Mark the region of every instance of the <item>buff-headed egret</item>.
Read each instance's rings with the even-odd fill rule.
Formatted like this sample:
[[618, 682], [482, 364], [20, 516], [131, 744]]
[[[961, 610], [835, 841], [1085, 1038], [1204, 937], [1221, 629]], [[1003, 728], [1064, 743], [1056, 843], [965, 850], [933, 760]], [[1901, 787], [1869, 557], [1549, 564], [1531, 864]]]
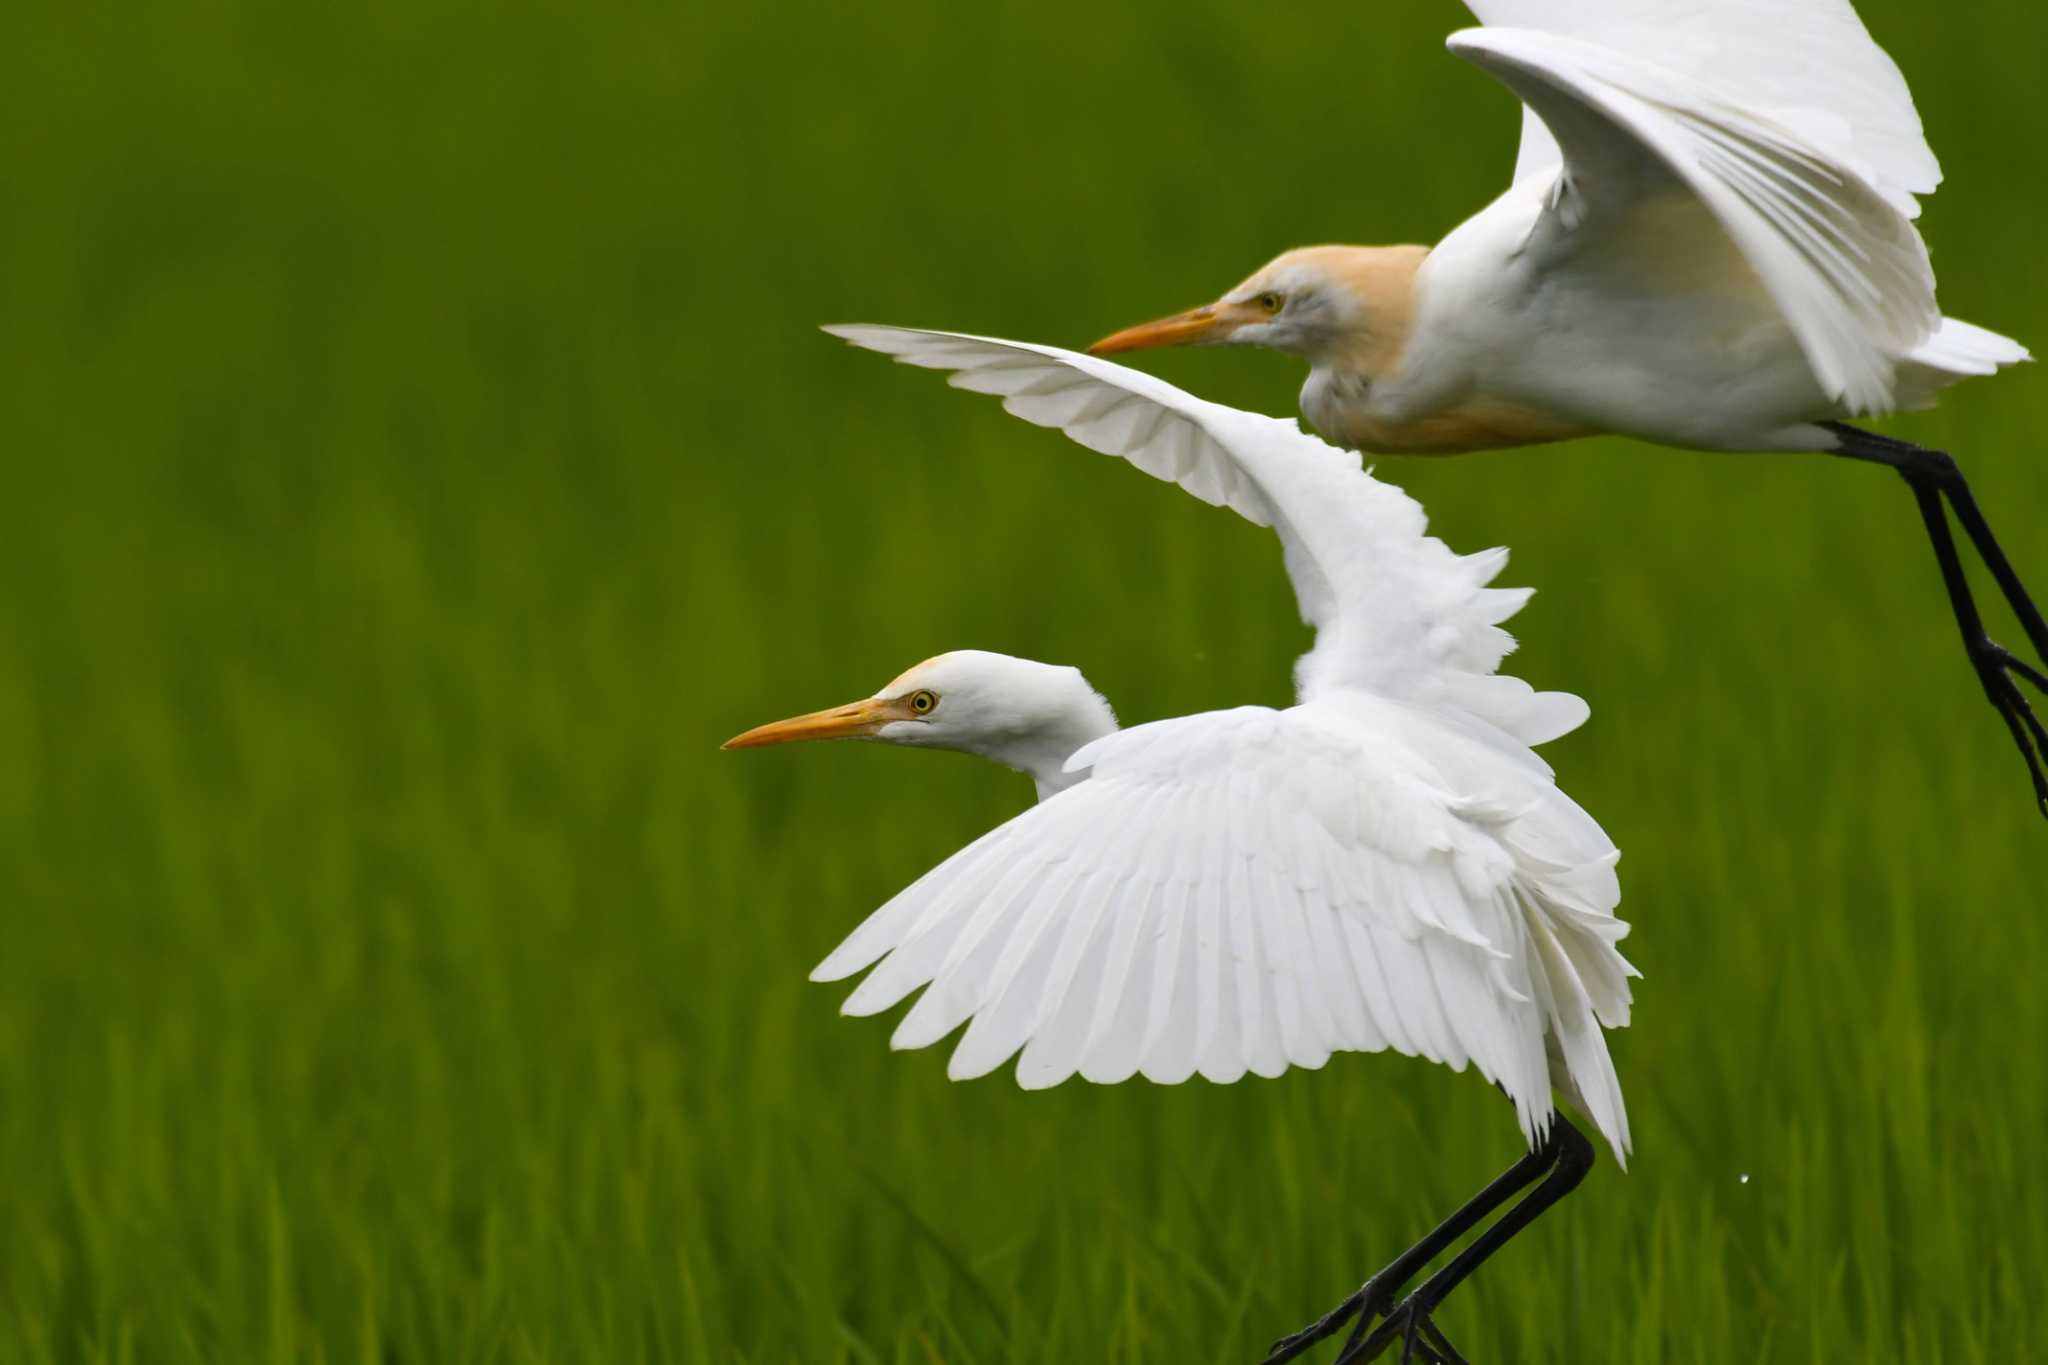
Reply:
[[1311, 367], [1299, 400], [1305, 418], [1330, 441], [1366, 452], [1436, 454], [1535, 444], [1606, 432], [1695, 450], [1827, 453], [1894, 468], [1912, 490], [1974, 672], [2025, 759], [2039, 806], [2048, 815], [2048, 736], [2018, 682], [2048, 690], [2048, 675], [1990, 639], [1973, 600], [1947, 516], [1952, 512], [2045, 662], [2048, 630], [1951, 456], [1847, 424], [1933, 403], [1938, 390], [2029, 358], [2018, 342], [1941, 313], [1927, 251], [1913, 220], [1941, 176], [1903, 76], [1844, 0], [1468, 0], [1483, 27], [1451, 34], [1449, 50], [1505, 83], [1524, 103], [1519, 159], [1509, 189], [1433, 247], [1312, 247], [1286, 252], [1208, 306], [1108, 336], [1090, 348], [1098, 355], [1166, 345], [1254, 344], [1301, 356]]

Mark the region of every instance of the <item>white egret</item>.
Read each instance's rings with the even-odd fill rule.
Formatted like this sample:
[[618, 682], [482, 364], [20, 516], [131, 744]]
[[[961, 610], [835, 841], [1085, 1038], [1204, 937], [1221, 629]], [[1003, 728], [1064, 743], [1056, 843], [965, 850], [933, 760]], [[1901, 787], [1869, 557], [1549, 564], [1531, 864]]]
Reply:
[[[1430, 1313], [1480, 1262], [1583, 1179], [1593, 1147], [1552, 1105], [1559, 1090], [1625, 1161], [1629, 1124], [1602, 1030], [1628, 1022], [1632, 969], [1618, 951], [1616, 848], [1530, 749], [1582, 723], [1585, 703], [1496, 672], [1513, 641], [1500, 627], [1529, 593], [1488, 587], [1506, 552], [1458, 556], [1427, 534], [1420, 506], [1296, 424], [1201, 401], [1138, 371], [1052, 348], [933, 332], [848, 326], [828, 331], [913, 364], [953, 370], [953, 385], [1006, 396], [1007, 409], [1276, 529], [1314, 646], [1296, 665], [1298, 704], [1282, 710], [1251, 705], [1119, 729], [1109, 708], [1077, 671], [972, 650], [942, 655], [911, 669], [866, 700], [753, 729], [727, 747], [841, 736], [978, 753], [1031, 775], [1041, 802], [951, 857], [873, 914], [812, 973], [829, 981], [874, 968], [844, 1004], [848, 1014], [875, 1014], [924, 989], [892, 1036], [895, 1047], [925, 1047], [968, 1023], [948, 1068], [954, 1078], [984, 1075], [1019, 1052], [1018, 1082], [1043, 1087], [1070, 1078], [1228, 1081], [1324, 1063], [1334, 1051], [1394, 1050], [1481, 1072], [1512, 1099], [1530, 1153], [1316, 1324], [1276, 1345], [1272, 1360], [1286, 1360], [1359, 1318], [1341, 1360], [1366, 1360], [1401, 1340], [1404, 1359], [1458, 1360]], [[1425, 1265], [1530, 1184], [1538, 1187], [1403, 1300], [1394, 1296]]]
[[2015, 679], [2048, 689], [2048, 677], [1989, 638], [1971, 595], [1942, 504], [1945, 498], [2045, 661], [2048, 631], [1950, 455], [1848, 426], [1845, 420], [1931, 405], [1940, 388], [2029, 358], [2018, 342], [1940, 314], [1927, 252], [1912, 220], [1941, 177], [1903, 77], [1843, 0], [1467, 0], [1484, 27], [1451, 34], [1449, 49], [1501, 80], [1524, 102], [1520, 152], [1511, 187], [1433, 247], [1316, 247], [1286, 252], [1209, 306], [1113, 334], [1090, 348], [1098, 355], [1164, 345], [1251, 343], [1302, 356], [1312, 367], [1299, 399], [1308, 422], [1335, 443], [1370, 452], [1433, 454], [1532, 444], [1606, 432], [1696, 449], [1828, 453], [1895, 468], [1912, 488], [1973, 667], [2027, 763], [2037, 800], [2048, 815], [2048, 736]]

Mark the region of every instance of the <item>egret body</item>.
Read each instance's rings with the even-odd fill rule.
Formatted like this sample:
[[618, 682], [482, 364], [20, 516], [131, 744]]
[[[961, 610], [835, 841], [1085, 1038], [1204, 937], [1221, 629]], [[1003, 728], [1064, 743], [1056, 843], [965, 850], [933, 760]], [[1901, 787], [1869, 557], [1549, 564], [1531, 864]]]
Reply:
[[1940, 313], [1926, 248], [1912, 220], [1940, 177], [1903, 77], [1843, 0], [1467, 0], [1484, 27], [1451, 35], [1449, 49], [1504, 82], [1525, 103], [1520, 154], [1511, 187], [1433, 247], [1316, 247], [1286, 252], [1208, 306], [1104, 337], [1097, 355], [1168, 345], [1238, 344], [1271, 347], [1308, 360], [1301, 412], [1328, 439], [1363, 452], [1438, 454], [1543, 443], [1603, 432], [1701, 450], [1828, 453], [1894, 467], [1911, 486], [1973, 667], [2026, 761], [2040, 807], [2048, 814], [2048, 736], [2015, 679], [2048, 689], [2048, 677], [1988, 638], [1963, 573], [1944, 502], [1986, 563], [2038, 654], [2048, 661], [2048, 626], [2013, 571], [1953, 458], [1848, 425], [1849, 420], [1931, 405], [1942, 388], [2029, 358], [2018, 342]]
[[[829, 331], [912, 364], [951, 370], [956, 386], [1004, 395], [1009, 410], [1276, 529], [1313, 646], [1296, 664], [1296, 705], [1212, 711], [1118, 730], [1108, 706], [1076, 671], [971, 650], [941, 655], [909, 670], [868, 699], [746, 731], [730, 748], [839, 736], [979, 753], [1032, 776], [1040, 802], [945, 861], [873, 914], [812, 973], [820, 981], [869, 972], [844, 1005], [850, 1014], [875, 1014], [922, 990], [892, 1037], [895, 1047], [929, 1046], [967, 1025], [948, 1066], [956, 1079], [986, 1074], [1015, 1056], [1020, 1084], [1241, 1078], [1323, 1065], [1334, 1052], [1390, 1049], [1481, 1072], [1512, 1100], [1529, 1153], [1317, 1323], [1275, 1346], [1283, 1361], [1358, 1320], [1340, 1360], [1367, 1360], [1396, 1341], [1430, 1361], [1458, 1358], [1430, 1314], [1475, 1267], [1584, 1178], [1594, 1148], [1553, 1104], [1558, 1091], [1624, 1159], [1629, 1123], [1603, 1031], [1628, 1022], [1633, 969], [1620, 954], [1615, 845], [1561, 789], [1534, 747], [1580, 725], [1588, 709], [1573, 695], [1538, 691], [1497, 669], [1513, 643], [1501, 627], [1529, 593], [1490, 587], [1506, 553], [1458, 556], [1431, 536], [1415, 502], [1294, 424], [1203, 402], [1138, 371], [1052, 348], [943, 333], [849, 326]], [[1431, 1260], [1532, 1184], [1535, 1188], [1404, 1298], [1395, 1296]]]

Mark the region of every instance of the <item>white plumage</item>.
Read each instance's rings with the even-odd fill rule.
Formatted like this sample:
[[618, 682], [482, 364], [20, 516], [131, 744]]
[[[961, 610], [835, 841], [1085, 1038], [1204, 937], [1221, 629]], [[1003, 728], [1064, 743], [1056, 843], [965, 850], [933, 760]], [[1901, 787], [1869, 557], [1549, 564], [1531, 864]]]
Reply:
[[1916, 215], [1941, 178], [1903, 77], [1844, 0], [1471, 0], [1483, 27], [1450, 34], [1448, 49], [1503, 82], [1525, 103], [1520, 150], [1509, 189], [1430, 249], [1322, 248], [1286, 253], [1206, 308], [1105, 337], [1098, 353], [1172, 344], [1261, 344], [1304, 355], [1313, 367], [1302, 408], [1320, 431], [1351, 448], [1440, 454], [1612, 432], [1679, 447], [1743, 450], [1835, 450], [1840, 439], [1822, 423], [1929, 404], [1938, 388], [2027, 359], [2024, 347], [1990, 331], [1943, 317]]
[[[1551, 1105], [1562, 1090], [1625, 1161], [1629, 1123], [1603, 1031], [1628, 1023], [1630, 993], [1613, 844], [1531, 749], [1584, 721], [1585, 704], [1498, 673], [1525, 591], [1491, 588], [1505, 552], [1458, 556], [1429, 536], [1420, 507], [1296, 425], [1201, 401], [1147, 375], [1055, 348], [949, 333], [859, 326], [826, 330], [1001, 399], [1008, 410], [1275, 529], [1314, 645], [1296, 664], [1297, 705], [1204, 713], [1121, 730], [1077, 673], [993, 655], [941, 655], [862, 702], [754, 729], [733, 745], [848, 734], [979, 752], [1031, 774], [1041, 801], [941, 864], [874, 913], [813, 972], [820, 981], [866, 974], [844, 1008], [870, 1015], [917, 996], [892, 1041], [922, 1048], [963, 1029], [948, 1071], [977, 1077], [1015, 1057], [1018, 1082], [1235, 1079], [1387, 1048], [1478, 1071], [1511, 1097], [1532, 1152], [1317, 1322], [1275, 1343], [1266, 1365], [1292, 1360], [1358, 1318], [1338, 1365], [1374, 1358], [1400, 1340], [1403, 1359], [1461, 1360], [1429, 1315], [1472, 1270], [1584, 1178], [1593, 1148]], [[1451, 35], [1449, 49], [1513, 89], [1526, 108], [1511, 186], [1433, 247], [1304, 247], [1285, 253], [1210, 304], [1103, 338], [1096, 355], [1163, 345], [1253, 343], [1306, 358], [1302, 413], [1348, 450], [1443, 455], [1612, 433], [1697, 449], [1828, 452], [1897, 469], [1912, 486], [1976, 672], [2021, 751], [2046, 814], [2048, 734], [2016, 686], [2045, 677], [1985, 635], [1946, 520], [1950, 508], [2044, 659], [2048, 633], [1950, 456], [1846, 426], [1841, 419], [1925, 405], [1945, 386], [2027, 358], [2016, 341], [1942, 315], [1915, 216], [1941, 177], [1902, 76], [1843, 0], [1469, 0], [1484, 27]], [[1525, 1188], [1521, 1203], [1398, 1303], [1404, 1283]]]
[[1053, 348], [952, 334], [863, 326], [827, 330], [913, 364], [951, 370], [955, 386], [1003, 395], [1006, 408], [1277, 530], [1314, 645], [1297, 667], [1299, 705], [1203, 713], [1108, 734], [1081, 747], [1064, 766], [1087, 775], [944, 862], [871, 916], [812, 975], [830, 981], [874, 968], [845, 1004], [849, 1014], [877, 1013], [924, 989], [896, 1031], [896, 1046], [923, 1047], [968, 1024], [949, 1067], [956, 1078], [987, 1073], [1017, 1054], [1019, 1083], [1043, 1087], [1071, 1077], [1229, 1080], [1323, 1063], [1333, 1051], [1392, 1049], [1479, 1071], [1510, 1094], [1532, 1145], [1548, 1127], [1553, 1083], [1566, 1090], [1621, 1156], [1629, 1144], [1626, 1114], [1601, 1029], [1626, 1024], [1630, 1001], [1611, 840], [1560, 790], [1530, 746], [1574, 728], [1588, 713], [1577, 697], [1536, 691], [1494, 670], [1513, 643], [1500, 626], [1529, 594], [1487, 587], [1506, 559], [1502, 551], [1459, 557], [1427, 533], [1419, 505], [1296, 425], [1204, 402], [1138, 371]]
[[[1725, 415], [1723, 446], [1797, 443], [1785, 428], [1801, 417], [1870, 415], [1931, 403], [1935, 389], [2027, 358], [2017, 342], [1940, 315], [1928, 253], [1912, 221], [1942, 178], [1903, 75], [1844, 0], [1467, 0], [1485, 28], [1452, 34], [1448, 48], [1506, 83], [1526, 104], [1514, 189], [1542, 195], [1549, 209], [1533, 235], [1554, 287], [1605, 295], [1625, 317], [1621, 295], [1643, 283], [1626, 277], [1631, 242], [1671, 231], [1671, 197], [1715, 225], [1764, 287], [1770, 307], [1752, 310], [1751, 326], [1781, 322], [1795, 338], [1824, 403], [1765, 422]], [[1665, 287], [1682, 295], [1682, 263], [1674, 259]], [[1728, 274], [1688, 266], [1731, 287]], [[1681, 425], [1680, 444], [1699, 439]]]
[[[1502, 79], [1528, 107], [1515, 185], [1544, 195], [1546, 210], [1529, 239], [1554, 287], [1609, 291], [1628, 285], [1612, 278], [1628, 253], [1616, 244], [1646, 234], [1648, 216], [1681, 195], [1690, 211], [1709, 217], [1758, 276], [1807, 359], [1823, 393], [1853, 415], [1894, 407], [1894, 371], [1942, 324], [1926, 250], [1911, 220], [1918, 210], [1913, 194], [1931, 191], [1939, 175], [1897, 70], [1867, 38], [1847, 43], [1834, 10], [1860, 38], [1860, 25], [1845, 4], [1789, 12], [1789, 46], [1748, 7], [1661, 6], [1663, 15], [1612, 25], [1612, 4], [1560, 6], [1554, 22], [1460, 32], [1449, 39], [1450, 50]], [[1864, 118], [1852, 120], [1818, 98], [1796, 104], [1796, 91], [1849, 91]], [[1490, 23], [1528, 23], [1536, 5], [1474, 5]], [[1850, 57], [1823, 67], [1816, 57], [1832, 51]], [[1843, 81], [1881, 75], [1876, 86]], [[1795, 74], [1815, 83], [1791, 87]]]
[[[1918, 212], [1914, 196], [1932, 193], [1942, 177], [1903, 76], [1889, 56], [1871, 40], [1848, 0], [1475, 0], [1467, 0], [1468, 8], [1488, 28], [1529, 30], [1581, 40], [1719, 93], [1721, 101], [1798, 133], [1810, 147], [1880, 191], [1910, 217]], [[1559, 152], [1539, 117], [1526, 120], [1514, 178], [1548, 181], [1559, 165]]]

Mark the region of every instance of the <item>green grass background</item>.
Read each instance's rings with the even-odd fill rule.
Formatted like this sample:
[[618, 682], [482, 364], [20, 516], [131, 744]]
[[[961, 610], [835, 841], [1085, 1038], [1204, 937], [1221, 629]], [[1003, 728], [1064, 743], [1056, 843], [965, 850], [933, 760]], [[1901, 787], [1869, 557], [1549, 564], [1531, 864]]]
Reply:
[[[1285, 695], [1303, 632], [1266, 534], [811, 329], [822, 320], [896, 320], [1072, 343], [1211, 295], [1281, 247], [1316, 240], [1431, 240], [1496, 193], [1512, 162], [1511, 100], [1439, 48], [1456, 6], [1033, 3], [709, 6], [646, 3], [62, 6], [30, 0], [0, 52], [0, 1361], [1240, 1362], [1336, 1298], [1517, 1151], [1510, 1115], [1477, 1079], [1382, 1055], [1233, 1087], [949, 1085], [941, 1051], [892, 1056], [885, 1021], [845, 1021], [807, 968], [898, 885], [1030, 799], [1022, 779], [968, 761], [850, 746], [720, 755], [717, 742], [750, 724], [861, 694], [937, 650], [976, 645], [1080, 664], [1131, 721]], [[1476, 1361], [2018, 1361], [2048, 1354], [2045, 830], [2006, 739], [1966, 670], [1908, 499], [1884, 474], [1825, 461], [1694, 455], [1600, 442], [1435, 464], [1383, 461], [1456, 548], [1512, 543], [1511, 581], [1537, 584], [1517, 669], [1592, 700], [1593, 723], [1551, 750], [1565, 782], [1619, 841], [1641, 1007], [1615, 1045], [1640, 1145], [1625, 1177], [1610, 1162], [1446, 1308], [1444, 1326]], [[1924, 216], [1952, 312], [2047, 343], [2038, 15], [1864, 0], [1865, 15], [1908, 72], [1951, 181]], [[2017, 562], [2048, 590], [2047, 379], [2029, 368], [1890, 428], [1958, 450]], [[1212, 397], [1288, 412], [1301, 374], [1282, 357], [1166, 355], [1153, 368]]]

